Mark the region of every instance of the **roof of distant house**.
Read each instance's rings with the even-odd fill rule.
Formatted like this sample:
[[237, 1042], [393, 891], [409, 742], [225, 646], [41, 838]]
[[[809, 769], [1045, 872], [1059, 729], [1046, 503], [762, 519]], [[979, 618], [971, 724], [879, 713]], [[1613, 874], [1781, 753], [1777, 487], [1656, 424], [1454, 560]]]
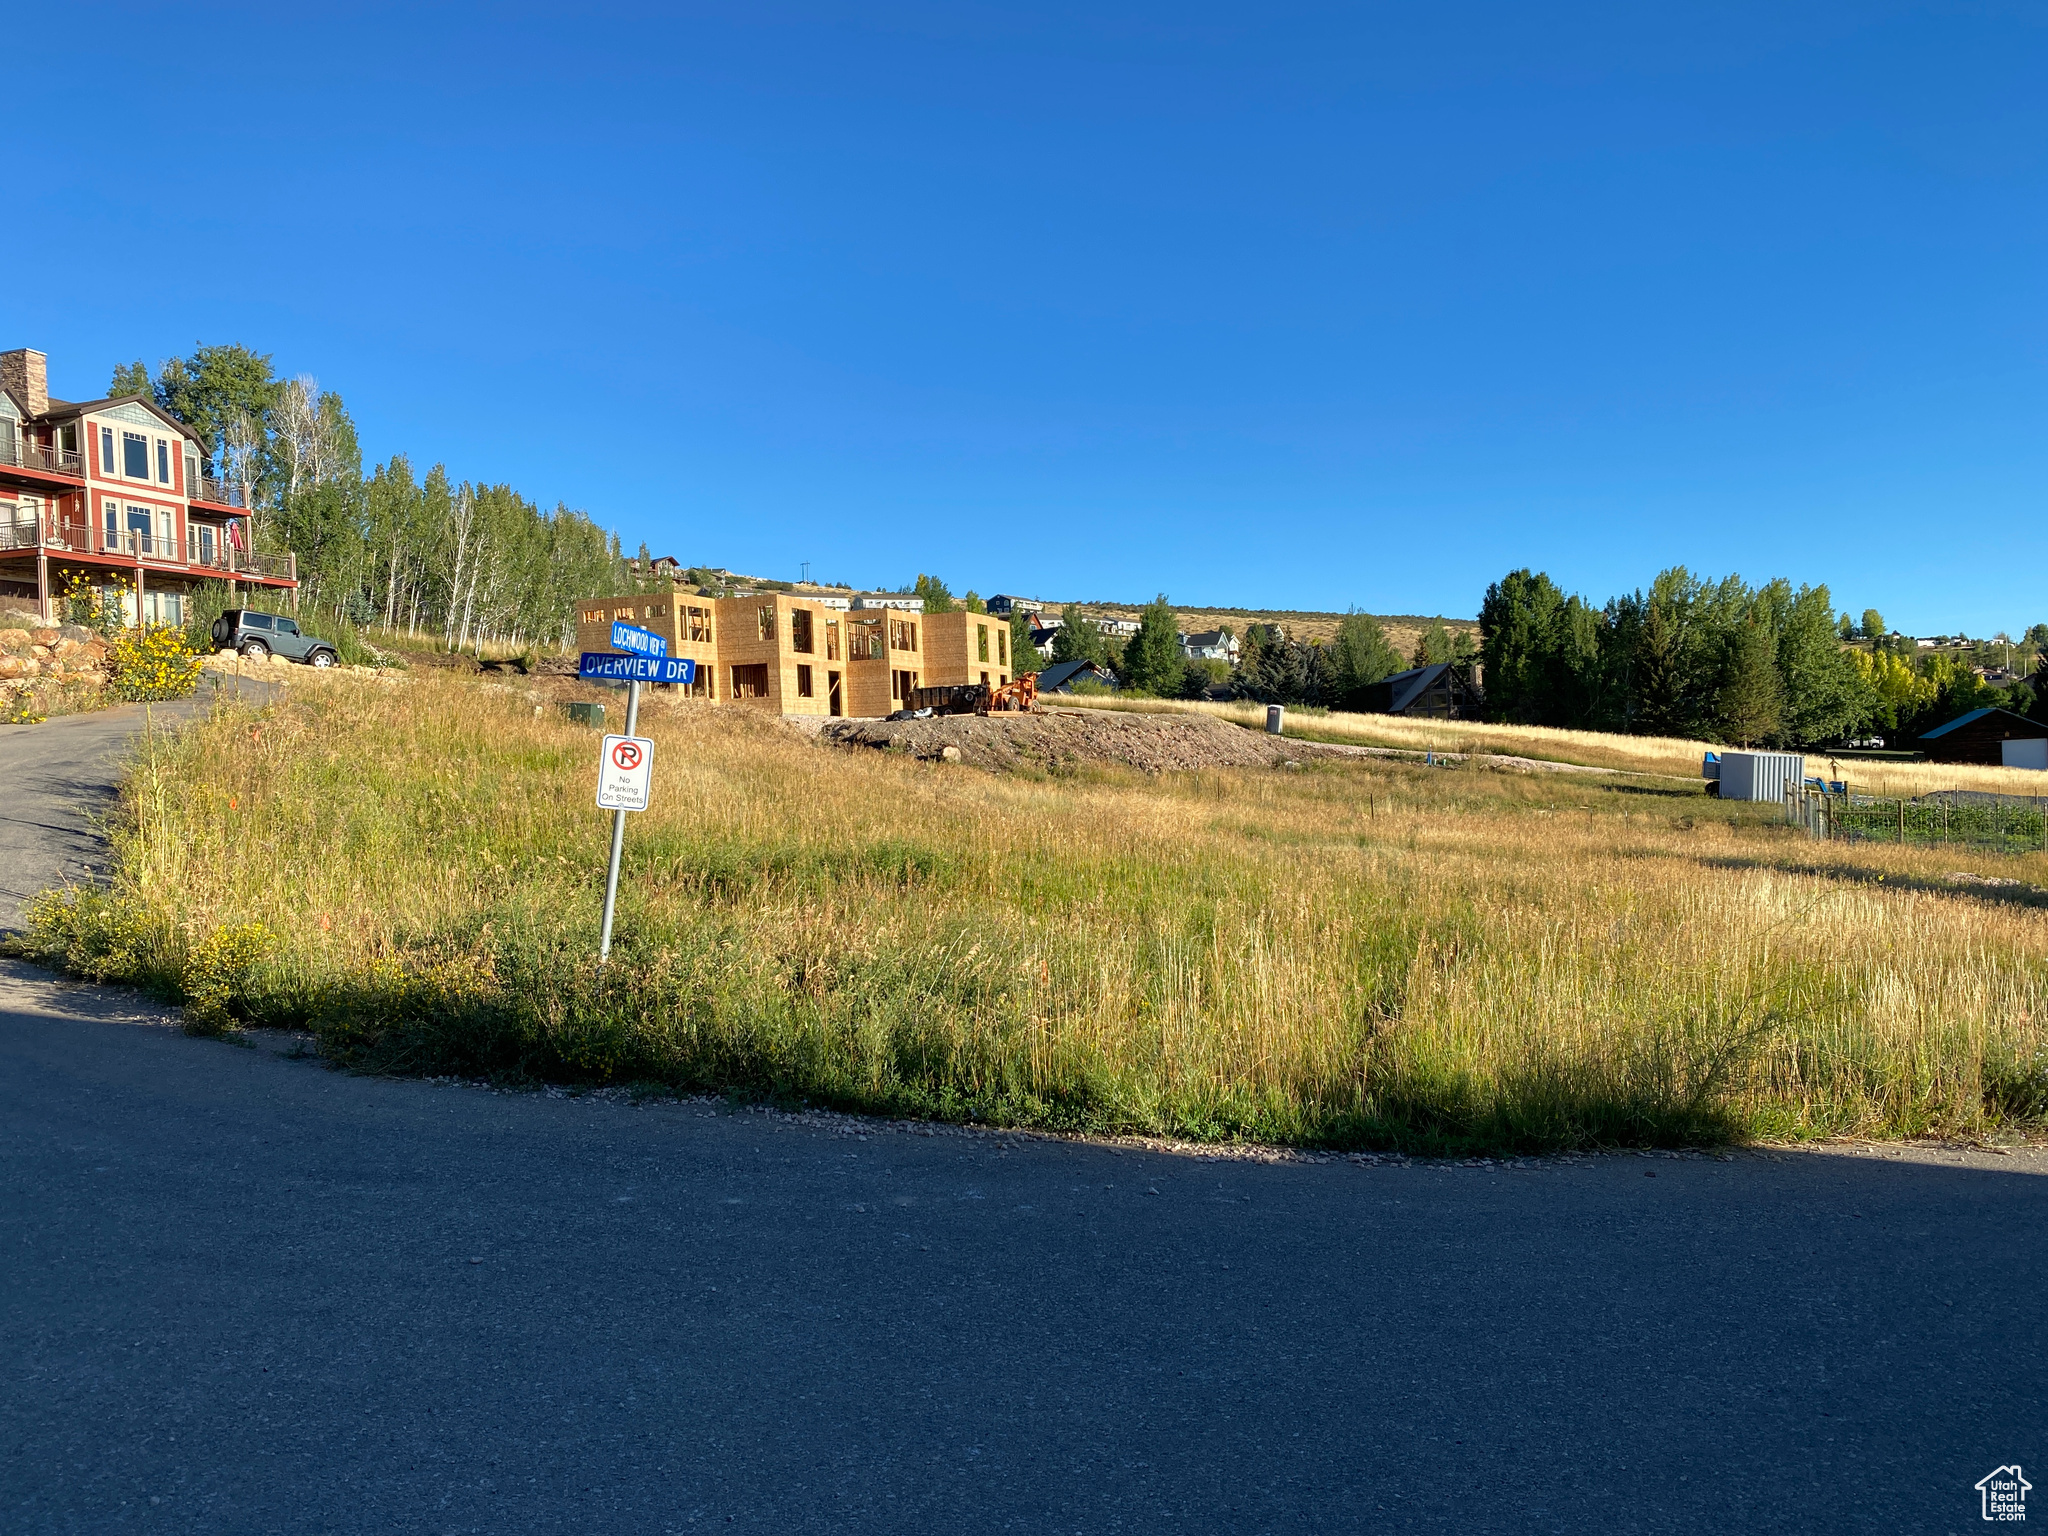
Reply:
[[1073, 681], [1082, 674], [1102, 675], [1092, 662], [1085, 660], [1075, 660], [1053, 664], [1039, 672], [1037, 686], [1040, 691], [1054, 691]]
[[1990, 716], [2002, 716], [2021, 725], [2048, 731], [2048, 727], [2015, 712], [1994, 707], [1985, 707], [1968, 712], [1932, 730], [1922, 733], [1919, 739], [1926, 740], [1938, 738]]

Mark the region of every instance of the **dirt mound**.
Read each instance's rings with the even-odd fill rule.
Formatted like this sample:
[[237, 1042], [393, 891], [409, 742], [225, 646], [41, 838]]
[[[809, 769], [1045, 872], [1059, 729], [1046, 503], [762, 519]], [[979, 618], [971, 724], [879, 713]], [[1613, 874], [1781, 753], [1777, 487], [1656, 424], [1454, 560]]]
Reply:
[[939, 759], [947, 747], [956, 748], [963, 762], [1004, 772], [1026, 764], [1050, 770], [1090, 763], [1115, 763], [1150, 772], [1220, 767], [1272, 767], [1305, 756], [1297, 747], [1209, 717], [1178, 714], [1147, 714], [1086, 710], [1053, 710], [1033, 715], [952, 716], [910, 721], [829, 721], [819, 734], [828, 743], [901, 751], [923, 759]]

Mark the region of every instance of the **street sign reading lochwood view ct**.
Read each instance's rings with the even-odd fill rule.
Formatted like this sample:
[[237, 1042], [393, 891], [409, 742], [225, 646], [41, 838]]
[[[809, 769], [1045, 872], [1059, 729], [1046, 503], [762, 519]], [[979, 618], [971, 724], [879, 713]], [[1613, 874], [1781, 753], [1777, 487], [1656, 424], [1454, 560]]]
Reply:
[[641, 627], [615, 621], [611, 628], [611, 643], [614, 649], [648, 657], [662, 658], [668, 655], [666, 638], [658, 633]]

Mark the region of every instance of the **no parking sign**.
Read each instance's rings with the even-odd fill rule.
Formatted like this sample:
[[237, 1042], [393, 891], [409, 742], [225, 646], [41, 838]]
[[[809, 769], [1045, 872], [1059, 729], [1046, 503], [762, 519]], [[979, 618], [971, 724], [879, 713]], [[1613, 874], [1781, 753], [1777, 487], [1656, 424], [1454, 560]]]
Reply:
[[649, 803], [653, 749], [653, 740], [629, 735], [606, 735], [602, 742], [596, 805], [602, 809], [644, 811]]

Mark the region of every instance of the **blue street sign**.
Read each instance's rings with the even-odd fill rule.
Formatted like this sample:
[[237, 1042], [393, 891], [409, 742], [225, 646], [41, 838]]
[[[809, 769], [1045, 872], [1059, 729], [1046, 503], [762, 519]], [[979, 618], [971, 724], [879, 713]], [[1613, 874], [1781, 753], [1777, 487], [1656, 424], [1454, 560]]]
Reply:
[[580, 654], [579, 677], [594, 680], [692, 685], [696, 675], [695, 659], [585, 652]]
[[644, 628], [614, 621], [611, 628], [611, 643], [614, 649], [648, 657], [661, 658], [667, 656], [667, 641], [660, 634]]

